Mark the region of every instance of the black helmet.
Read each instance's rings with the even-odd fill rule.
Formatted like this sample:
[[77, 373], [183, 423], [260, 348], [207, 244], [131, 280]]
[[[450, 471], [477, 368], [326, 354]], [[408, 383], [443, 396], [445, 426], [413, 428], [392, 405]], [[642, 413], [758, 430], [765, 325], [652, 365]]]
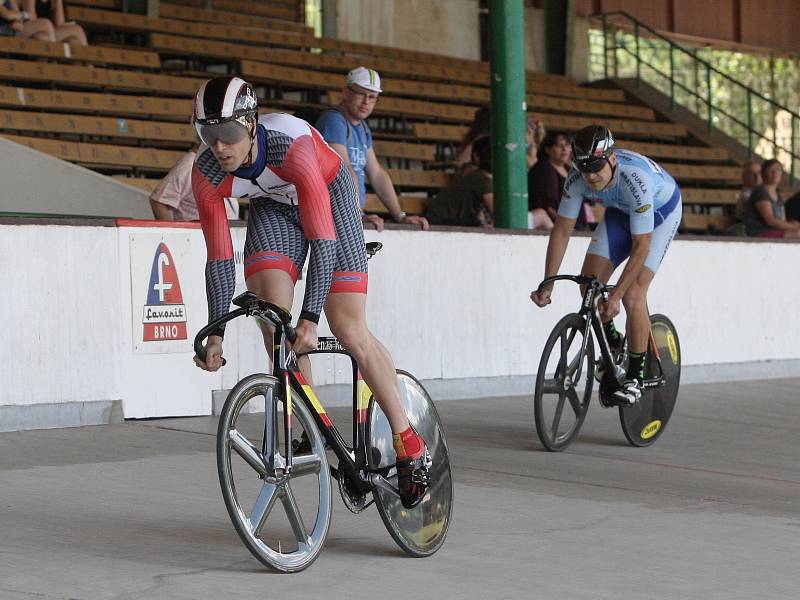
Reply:
[[242, 126], [246, 133], [250, 122], [256, 118], [258, 113], [258, 101], [253, 87], [239, 77], [223, 76], [208, 80], [200, 88], [195, 96], [193, 112], [193, 121], [200, 137], [206, 144], [211, 145], [219, 138], [226, 143], [233, 143], [241, 139], [243, 133], [238, 126]]
[[572, 144], [573, 161], [576, 168], [583, 172], [596, 172], [601, 170], [611, 155], [614, 147], [614, 138], [610, 131], [602, 125], [590, 125], [576, 132], [573, 137]]

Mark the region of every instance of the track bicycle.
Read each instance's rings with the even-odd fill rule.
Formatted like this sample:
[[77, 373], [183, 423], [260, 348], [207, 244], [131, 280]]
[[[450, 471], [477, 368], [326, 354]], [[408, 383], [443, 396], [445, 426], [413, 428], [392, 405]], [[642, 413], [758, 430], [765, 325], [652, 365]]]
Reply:
[[[557, 275], [543, 280], [537, 290], [541, 292], [546, 284], [560, 280], [568, 280], [585, 287], [579, 312], [567, 314], [554, 327], [545, 344], [537, 373], [534, 394], [534, 415], [538, 437], [548, 451], [561, 451], [568, 447], [576, 437], [588, 412], [595, 377], [599, 380], [599, 400], [603, 407], [618, 406], [620, 422], [624, 435], [631, 445], [642, 447], [651, 445], [662, 435], [673, 411], [678, 393], [681, 368], [681, 352], [677, 332], [671, 321], [662, 314], [650, 315], [651, 328], [646, 359], [646, 373], [641, 398], [632, 406], [622, 405], [613, 397], [625, 375], [625, 342], [620, 354], [616, 356], [607, 340], [598, 309], [598, 300], [606, 298], [613, 286], [606, 286], [594, 276]], [[595, 363], [595, 338], [600, 355]]]
[[[407, 371], [397, 370], [405, 410], [411, 423], [426, 442], [432, 463], [429, 472], [431, 484], [421, 502], [411, 510], [402, 506], [397, 487], [396, 458], [389, 424], [366, 383], [361, 379], [356, 362], [335, 337], [322, 337], [312, 354], [335, 353], [351, 357], [353, 381], [352, 408], [352, 446], [348, 445], [311, 387], [303, 377], [289, 344], [295, 340], [291, 314], [281, 307], [259, 299], [251, 292], [244, 292], [232, 301], [238, 308], [207, 325], [195, 337], [194, 350], [205, 361], [204, 339], [221, 325], [243, 315], [274, 328], [271, 374], [252, 374], [239, 381], [230, 392], [220, 415], [216, 445], [218, 474], [225, 505], [236, 530], [247, 549], [263, 564], [283, 573], [306, 569], [319, 555], [329, 530], [332, 508], [332, 478], [336, 480], [343, 503], [352, 513], [360, 513], [374, 502], [385, 527], [402, 550], [413, 557], [429, 557], [443, 545], [451, 519], [453, 489], [448, 448], [442, 424], [432, 400], [420, 382]], [[381, 248], [378, 242], [366, 245], [370, 257]], [[329, 465], [328, 450], [339, 463]], [[273, 509], [281, 503], [284, 515]]]

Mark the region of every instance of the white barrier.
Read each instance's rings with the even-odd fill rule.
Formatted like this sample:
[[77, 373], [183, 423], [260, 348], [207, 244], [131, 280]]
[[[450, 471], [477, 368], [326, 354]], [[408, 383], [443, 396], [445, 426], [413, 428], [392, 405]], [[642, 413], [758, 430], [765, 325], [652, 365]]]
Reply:
[[[243, 375], [267, 368], [260, 334], [248, 318], [229, 325], [224, 346], [229, 365], [216, 375], [202, 372], [192, 363], [192, 335], [207, 322], [204, 274], [205, 245], [199, 228], [156, 227], [148, 221], [118, 226], [0, 225], [0, 274], [6, 285], [1, 308], [5, 318], [6, 359], [0, 365], [0, 430], [59, 424], [59, 408], [101, 403], [107, 417], [109, 403], [121, 402], [125, 418], [211, 414], [213, 390], [228, 389]], [[367, 240], [382, 240], [385, 249], [370, 263], [369, 323], [372, 329], [391, 351], [399, 367], [408, 369], [431, 386], [434, 396], [499, 395], [527, 390], [547, 334], [558, 318], [579, 306], [574, 284], [559, 284], [550, 307], [537, 310], [527, 297], [542, 277], [547, 237], [533, 234], [388, 230], [381, 233], [367, 231]], [[792, 374], [800, 361], [800, 321], [795, 317], [794, 302], [800, 295], [800, 281], [794, 276], [798, 245], [688, 239], [675, 241], [650, 292], [650, 310], [670, 315], [680, 335], [686, 372], [713, 379]], [[350, 382], [349, 366], [341, 359], [315, 357], [315, 379], [322, 384]], [[589, 238], [576, 237], [571, 244], [561, 272], [578, 272]], [[244, 289], [241, 262], [245, 228], [232, 228], [237, 261], [237, 292]], [[292, 310], [296, 315], [302, 302], [302, 281]], [[77, 415], [64, 425], [92, 419]], [[25, 407], [36, 418], [23, 418]]]

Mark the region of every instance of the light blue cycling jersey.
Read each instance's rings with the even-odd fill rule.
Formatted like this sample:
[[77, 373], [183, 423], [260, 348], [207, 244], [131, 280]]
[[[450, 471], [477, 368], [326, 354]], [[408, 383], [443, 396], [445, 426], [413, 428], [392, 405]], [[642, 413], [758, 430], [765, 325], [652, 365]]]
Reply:
[[561, 216], [573, 219], [577, 218], [584, 200], [592, 200], [601, 204], [607, 208], [615, 208], [630, 216], [630, 234], [637, 235], [651, 233], [675, 207], [680, 198], [679, 189], [673, 177], [650, 158], [628, 150], [614, 150], [617, 160], [617, 164], [615, 176], [609, 187], [601, 191], [594, 191], [579, 172], [573, 166], [566, 179], [558, 212]]

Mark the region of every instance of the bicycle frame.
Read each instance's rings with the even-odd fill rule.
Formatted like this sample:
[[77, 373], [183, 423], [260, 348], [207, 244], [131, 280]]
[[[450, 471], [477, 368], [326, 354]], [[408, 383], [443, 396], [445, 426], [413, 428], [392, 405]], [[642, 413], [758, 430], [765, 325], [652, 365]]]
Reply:
[[[589, 327], [594, 332], [607, 373], [617, 373], [617, 366], [612, 355], [611, 349], [597, 307], [598, 300], [606, 297], [610, 288], [606, 286], [594, 276], [584, 276], [558, 275], [544, 279], [539, 287], [540, 291], [546, 283], [561, 280], [569, 280], [586, 287], [583, 293], [582, 305], [579, 314], [586, 322], [581, 350], [577, 358], [577, 365], [581, 366], [586, 353], [586, 347], [589, 342]], [[658, 367], [658, 377], [646, 379], [642, 382], [642, 388], [648, 388], [659, 387], [665, 385], [666, 381], [664, 377], [660, 354], [651, 328], [649, 334], [649, 342]], [[580, 377], [580, 371], [576, 376]]]
[[276, 327], [274, 335], [272, 374], [283, 383], [282, 392], [285, 409], [284, 420], [286, 463], [287, 472], [291, 471], [292, 455], [291, 451], [292, 427], [291, 409], [292, 401], [291, 389], [295, 391], [314, 416], [316, 424], [333, 452], [340, 459], [338, 468], [331, 467], [332, 475], [338, 479], [341, 475], [338, 471], [343, 470], [350, 481], [356, 484], [362, 493], [370, 492], [373, 486], [360, 475], [364, 472], [371, 472], [367, 469], [366, 450], [366, 420], [369, 402], [372, 392], [361, 377], [355, 360], [335, 337], [319, 337], [317, 348], [308, 354], [323, 354], [330, 353], [347, 355], [351, 360], [353, 377], [353, 402], [352, 406], [353, 426], [353, 448], [348, 446], [315, 393], [311, 385], [307, 382], [299, 369], [293, 352], [286, 353], [286, 337], [282, 327]]

